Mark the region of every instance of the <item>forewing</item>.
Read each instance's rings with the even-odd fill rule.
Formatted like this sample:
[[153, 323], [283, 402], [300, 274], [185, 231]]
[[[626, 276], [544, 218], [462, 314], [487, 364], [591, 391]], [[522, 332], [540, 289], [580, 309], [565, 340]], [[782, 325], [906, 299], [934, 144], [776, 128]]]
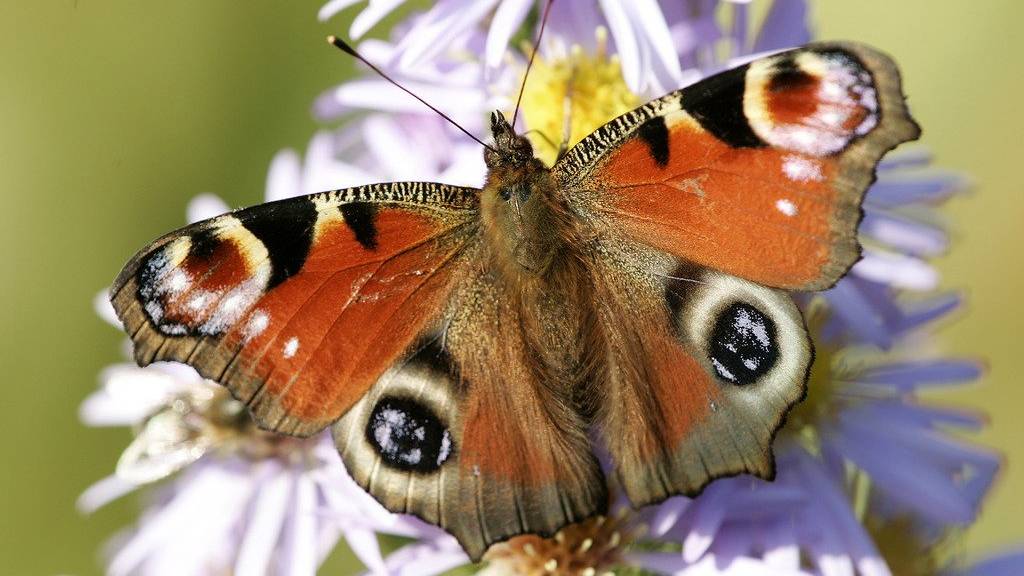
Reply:
[[425, 336], [417, 352], [388, 371], [359, 403], [332, 427], [335, 441], [353, 478], [393, 512], [412, 513], [453, 533], [473, 559], [478, 560], [490, 544], [524, 533], [552, 535], [564, 526], [606, 510], [607, 494], [601, 470], [588, 441], [586, 425], [574, 407], [571, 387], [546, 379], [524, 338], [523, 319], [512, 295], [483, 268], [459, 283], [441, 329]]
[[135, 358], [141, 366], [164, 359], [183, 362], [222, 384], [251, 408], [254, 419], [263, 428], [298, 435], [310, 435], [338, 419], [358, 400], [391, 364], [408, 351], [417, 336], [439, 320], [469, 247], [475, 243], [478, 190], [425, 183], [391, 183], [333, 191], [259, 205], [200, 222], [164, 236], [137, 254], [125, 267], [112, 287], [112, 303], [134, 343]]
[[576, 145], [554, 168], [576, 211], [591, 222], [686, 260], [771, 287], [816, 291], [833, 285], [860, 256], [857, 234], [862, 196], [874, 178], [875, 166], [886, 151], [919, 135], [919, 129], [907, 113], [896, 67], [887, 56], [862, 45], [829, 42], [777, 54], [711, 77], [619, 117]]
[[669, 254], [633, 243], [603, 238], [593, 260], [595, 299], [607, 370], [600, 384], [604, 401], [597, 416], [620, 483], [635, 506], [656, 502], [677, 494], [694, 495], [715, 478], [744, 472], [771, 479], [775, 472], [770, 444], [788, 409], [802, 398], [813, 351], [800, 313], [787, 293], [684, 262]]

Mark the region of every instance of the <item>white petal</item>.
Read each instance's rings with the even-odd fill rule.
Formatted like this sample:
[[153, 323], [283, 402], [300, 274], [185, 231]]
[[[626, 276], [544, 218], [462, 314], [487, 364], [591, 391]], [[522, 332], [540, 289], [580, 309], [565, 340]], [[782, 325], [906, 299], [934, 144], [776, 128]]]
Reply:
[[800, 564], [800, 553], [792, 523], [797, 520], [785, 519], [775, 522], [765, 533], [764, 551], [763, 558], [766, 563], [774, 567], [788, 569], [798, 569]]
[[641, 92], [644, 87], [644, 77], [645, 73], [641, 53], [632, 24], [626, 11], [623, 7], [620, 0], [599, 0], [600, 4], [607, 19], [609, 29], [614, 40], [616, 50], [621, 60], [623, 77], [630, 89], [636, 92]]
[[490, 12], [498, 0], [440, 0], [410, 32], [399, 44], [400, 57], [399, 66], [404, 69], [414, 69], [448, 49], [453, 42], [484, 19]]
[[93, 299], [93, 306], [96, 313], [104, 320], [110, 324], [120, 329], [122, 325], [116, 314], [110, 299], [110, 292], [109, 288], [100, 291]]
[[634, 0], [626, 4], [630, 13], [634, 26], [638, 33], [637, 37], [644, 40], [650, 45], [653, 57], [657, 62], [659, 67], [665, 70], [671, 80], [678, 83], [682, 78], [682, 72], [669, 27], [656, 0]]
[[307, 148], [303, 170], [302, 185], [302, 194], [309, 194], [322, 191], [343, 188], [375, 182], [382, 180], [376, 175], [368, 173], [353, 165], [339, 161], [337, 157], [338, 153], [335, 136], [329, 132], [321, 131], [313, 137]]
[[278, 473], [271, 476], [260, 488], [254, 499], [253, 508], [238, 554], [235, 566], [235, 574], [242, 576], [267, 574], [270, 568], [270, 559], [277, 546], [293, 489], [293, 476], [280, 470], [279, 465], [273, 464], [278, 469]]
[[317, 566], [316, 536], [317, 528], [317, 519], [315, 507], [316, 490], [312, 480], [299, 474], [295, 480], [292, 498], [291, 513], [286, 530], [284, 548], [281, 559], [282, 564], [279, 568], [280, 573], [295, 576], [314, 576]]
[[303, 194], [302, 179], [301, 159], [298, 153], [290, 149], [285, 149], [278, 152], [272, 160], [267, 176], [265, 198], [268, 202], [296, 196]]
[[322, 6], [318, 12], [318, 19], [321, 21], [325, 21], [347, 8], [362, 0], [331, 0]]
[[672, 528], [675, 526], [683, 512], [687, 510], [691, 503], [690, 499], [682, 497], [675, 497], [667, 500], [658, 506], [656, 513], [650, 524], [651, 535], [655, 537], [661, 537]]
[[230, 211], [230, 209], [224, 201], [216, 195], [208, 193], [204, 193], [192, 198], [187, 207], [186, 215], [188, 223], [193, 223], [215, 217]]
[[356, 40], [360, 38], [382, 19], [393, 11], [402, 4], [406, 0], [370, 0], [369, 5], [362, 11], [357, 16], [353, 21], [349, 31], [351, 39]]
[[856, 263], [852, 269], [853, 273], [868, 279], [892, 285], [898, 288], [927, 291], [935, 289], [938, 284], [938, 272], [926, 262], [920, 259], [909, 256], [872, 249], [865, 249], [863, 259]]
[[[336, 112], [353, 109], [360, 109], [393, 112], [407, 112], [424, 115], [435, 114], [421, 103], [401, 90], [384, 81], [370, 80], [357, 80], [343, 84], [325, 95], [337, 108]], [[483, 92], [477, 88], [467, 88], [428, 84], [416, 82], [408, 82], [404, 85], [411, 91], [436, 106], [464, 126], [479, 122], [479, 117], [486, 101]]]
[[343, 526], [342, 528], [346, 541], [353, 552], [370, 572], [374, 574], [386, 574], [387, 571], [376, 535], [372, 530], [353, 526]]
[[79, 416], [83, 423], [92, 426], [118, 426], [134, 424], [152, 413], [166, 402], [169, 397], [182, 390], [186, 386], [173, 376], [154, 367], [140, 368], [133, 365], [119, 364], [107, 367], [100, 373], [100, 379], [103, 383], [102, 389], [89, 395], [79, 408]]
[[506, 51], [510, 39], [523, 22], [534, 0], [502, 0], [491, 21], [488, 32], [485, 51], [485, 64], [488, 69], [499, 66]]
[[482, 186], [486, 177], [486, 167], [479, 149], [475, 146], [470, 147], [460, 146], [451, 164], [437, 177], [437, 181], [456, 185], [478, 187]]
[[[221, 466], [210, 466], [195, 469], [194, 473], [175, 482], [179, 491], [172, 500], [148, 519], [144, 519], [138, 530], [113, 557], [108, 568], [109, 573], [115, 576], [129, 574], [149, 556], [171, 545], [181, 552], [176, 555], [160, 555], [169, 563], [175, 558], [181, 562], [203, 560], [203, 546], [216, 545], [211, 539], [212, 534], [227, 528], [238, 516], [241, 511], [241, 504], [251, 491], [251, 485], [243, 474], [232, 473]], [[196, 573], [195, 566], [164, 566], [169, 569], [180, 569], [180, 573]]]
[[692, 513], [692, 525], [683, 542], [683, 559], [688, 562], [696, 562], [706, 553], [714, 541], [717, 532], [724, 518], [726, 509], [722, 495], [727, 488], [725, 484], [713, 485], [702, 495], [701, 500], [691, 507]]
[[76, 502], [77, 509], [82, 513], [89, 514], [139, 487], [137, 484], [125, 480], [116, 475], [110, 475], [89, 486], [79, 497]]
[[422, 180], [431, 176], [432, 168], [426, 161], [428, 152], [408, 147], [412, 142], [396, 121], [389, 116], [376, 115], [366, 118], [363, 124], [364, 143], [368, 146], [376, 161], [387, 174], [390, 180]]
[[459, 566], [469, 563], [469, 559], [457, 544], [453, 547], [441, 546], [436, 543], [428, 542], [426, 543], [415, 543], [407, 545], [390, 555], [387, 560], [387, 566], [391, 573], [400, 576], [432, 576], [443, 573]]

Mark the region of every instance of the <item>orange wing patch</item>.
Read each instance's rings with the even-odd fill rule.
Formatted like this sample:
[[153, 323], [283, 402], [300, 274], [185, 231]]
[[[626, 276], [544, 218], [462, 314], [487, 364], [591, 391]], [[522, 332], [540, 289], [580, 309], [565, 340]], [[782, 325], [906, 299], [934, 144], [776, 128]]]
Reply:
[[[376, 221], [377, 235], [386, 240], [372, 255], [363, 250], [342, 218], [318, 230], [316, 241], [301, 273], [287, 280], [257, 304], [250, 315], [267, 328], [244, 343], [246, 349], [257, 351], [253, 372], [265, 381], [252, 403], [258, 413], [260, 403], [280, 398], [285, 411], [303, 420], [326, 425], [346, 411], [393, 361], [406, 350], [428, 321], [437, 316], [450, 287], [452, 247], [434, 246], [441, 236], [434, 221], [420, 214], [392, 210], [380, 214]], [[248, 333], [241, 325], [231, 337], [244, 340]], [[246, 370], [246, 361], [241, 361], [238, 369]]]
[[[182, 360], [230, 388], [234, 395], [249, 405], [260, 426], [288, 433], [311, 434], [336, 420], [360, 398], [379, 376], [408, 350], [414, 340], [440, 318], [467, 245], [474, 240], [475, 190], [400, 183], [321, 194], [254, 207], [190, 226], [154, 243], [130, 262], [114, 285], [114, 306], [136, 344], [135, 356], [142, 365], [159, 360]], [[392, 203], [373, 203], [375, 193]], [[418, 206], [430, 199], [438, 205]]]
[[[836, 160], [769, 148], [733, 148], [703, 131], [696, 122], [682, 111], [668, 117], [668, 160], [662, 167], [641, 138], [627, 141], [602, 168], [597, 177], [610, 192], [606, 206], [599, 206], [629, 235], [666, 252], [679, 255], [695, 263], [774, 287], [799, 288], [812, 287], [833, 262], [846, 262], [857, 256], [854, 238], [842, 236], [847, 230], [833, 230], [833, 222], [858, 222], [858, 204], [841, 195], [832, 184], [838, 169]], [[839, 275], [846, 269], [840, 264], [841, 269], [827, 275]]]

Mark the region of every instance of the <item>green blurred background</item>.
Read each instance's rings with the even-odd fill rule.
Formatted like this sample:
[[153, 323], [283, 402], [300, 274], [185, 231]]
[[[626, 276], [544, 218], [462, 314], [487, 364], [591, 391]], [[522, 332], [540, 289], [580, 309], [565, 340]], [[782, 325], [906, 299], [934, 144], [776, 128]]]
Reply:
[[[95, 387], [98, 370], [119, 358], [121, 335], [94, 316], [93, 296], [110, 281], [131, 252], [159, 234], [182, 224], [188, 198], [212, 190], [237, 207], [261, 200], [268, 161], [282, 146], [302, 149], [316, 127], [308, 112], [313, 97], [355, 69], [351, 61], [323, 44], [325, 33], [346, 31], [351, 10], [327, 26], [314, 19], [321, 0], [228, 2], [186, 1], [72, 0], [29, 2], [2, 0], [0, 4], [0, 194], [0, 262], [5, 272], [0, 288], [0, 365], [4, 369], [0, 480], [0, 572], [11, 574], [97, 574], [100, 542], [131, 520], [137, 501], [130, 497], [88, 518], [75, 513], [74, 500], [87, 485], [109, 473], [130, 436], [125, 429], [85, 429], [77, 422], [77, 405]], [[940, 165], [968, 172], [977, 183], [973, 194], [949, 202], [945, 210], [954, 224], [954, 250], [938, 262], [946, 287], [965, 290], [970, 309], [940, 331], [944, 348], [954, 353], [988, 358], [992, 370], [980, 385], [941, 396], [942, 401], [977, 407], [991, 414], [991, 426], [975, 438], [1004, 450], [1009, 463], [978, 524], [965, 534], [967, 551], [974, 556], [1023, 539], [1024, 463], [1024, 387], [1020, 374], [1023, 276], [1020, 251], [1024, 235], [1021, 167], [1024, 162], [1024, 124], [1020, 108], [1024, 86], [1024, 4], [1015, 0], [940, 1], [934, 0], [821, 0], [812, 14], [821, 38], [857, 39], [893, 53], [904, 72], [911, 106]], [[341, 552], [331, 563], [336, 568], [348, 563]]]

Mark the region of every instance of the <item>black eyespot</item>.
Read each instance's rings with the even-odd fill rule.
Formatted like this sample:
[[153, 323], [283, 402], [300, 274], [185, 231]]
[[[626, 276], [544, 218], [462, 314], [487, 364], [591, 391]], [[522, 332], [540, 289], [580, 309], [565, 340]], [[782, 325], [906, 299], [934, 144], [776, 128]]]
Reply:
[[370, 416], [366, 431], [367, 439], [381, 456], [386, 464], [401, 470], [420, 472], [430, 472], [439, 468], [450, 456], [453, 450], [453, 443], [449, 432], [438, 418], [425, 406], [413, 400], [393, 397], [380, 399], [374, 408]]
[[725, 309], [719, 316], [715, 324], [709, 343], [709, 358], [719, 378], [728, 382], [739, 385], [750, 384], [769, 371], [777, 362], [779, 354], [775, 323], [764, 314], [749, 304], [737, 302]]

